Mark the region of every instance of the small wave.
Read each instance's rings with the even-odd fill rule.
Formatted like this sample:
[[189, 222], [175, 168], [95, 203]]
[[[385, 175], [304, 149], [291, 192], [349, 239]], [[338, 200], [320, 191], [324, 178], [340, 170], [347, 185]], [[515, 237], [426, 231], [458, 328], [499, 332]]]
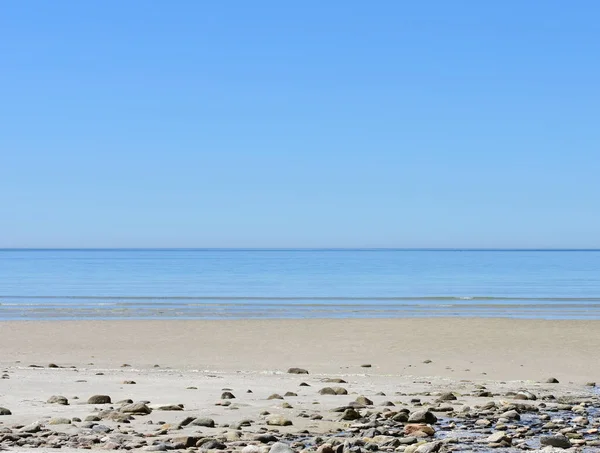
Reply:
[[130, 301], [154, 301], [159, 304], [165, 301], [284, 301], [454, 301], [463, 300], [486, 301], [535, 301], [564, 302], [600, 302], [600, 297], [589, 296], [585, 297], [545, 297], [513, 296], [458, 296], [454, 295], [430, 296], [323, 296], [316, 295], [312, 296], [215, 296], [208, 295], [204, 296], [135, 296], [119, 295], [115, 296], [59, 295], [0, 295], [0, 299], [11, 300], [100, 300], [113, 301], [117, 303], [133, 303]]

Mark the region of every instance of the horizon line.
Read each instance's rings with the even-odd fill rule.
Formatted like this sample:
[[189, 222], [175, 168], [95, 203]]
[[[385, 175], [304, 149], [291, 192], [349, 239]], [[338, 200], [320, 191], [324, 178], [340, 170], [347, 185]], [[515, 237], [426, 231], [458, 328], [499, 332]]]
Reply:
[[0, 247], [0, 251], [600, 251], [600, 248], [576, 248], [528, 247]]

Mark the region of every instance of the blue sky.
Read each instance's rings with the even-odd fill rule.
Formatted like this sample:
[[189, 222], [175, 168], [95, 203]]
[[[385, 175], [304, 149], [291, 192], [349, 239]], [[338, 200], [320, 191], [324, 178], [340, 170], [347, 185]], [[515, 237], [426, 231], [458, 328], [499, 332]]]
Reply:
[[431, 1], [427, 2], [367, 1], [242, 2], [44, 1], [5, 0], [0, 5], [0, 247], [600, 247], [600, 33], [597, 26], [600, 4], [595, 1]]

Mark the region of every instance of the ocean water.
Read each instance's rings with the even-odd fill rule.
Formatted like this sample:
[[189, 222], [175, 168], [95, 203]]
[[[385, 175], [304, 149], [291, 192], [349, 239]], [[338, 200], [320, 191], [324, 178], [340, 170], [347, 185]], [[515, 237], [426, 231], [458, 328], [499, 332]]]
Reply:
[[0, 249], [0, 319], [169, 319], [415, 317], [454, 316], [566, 319], [600, 319], [600, 251], [400, 250], [227, 250], [220, 249], [136, 250], [18, 250]]

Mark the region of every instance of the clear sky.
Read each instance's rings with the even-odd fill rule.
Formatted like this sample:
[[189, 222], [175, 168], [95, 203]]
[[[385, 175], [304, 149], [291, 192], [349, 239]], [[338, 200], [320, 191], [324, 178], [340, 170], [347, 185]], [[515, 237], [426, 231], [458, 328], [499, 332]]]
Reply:
[[5, 0], [0, 3], [0, 247], [600, 247], [600, 1], [348, 1], [61, 1]]

